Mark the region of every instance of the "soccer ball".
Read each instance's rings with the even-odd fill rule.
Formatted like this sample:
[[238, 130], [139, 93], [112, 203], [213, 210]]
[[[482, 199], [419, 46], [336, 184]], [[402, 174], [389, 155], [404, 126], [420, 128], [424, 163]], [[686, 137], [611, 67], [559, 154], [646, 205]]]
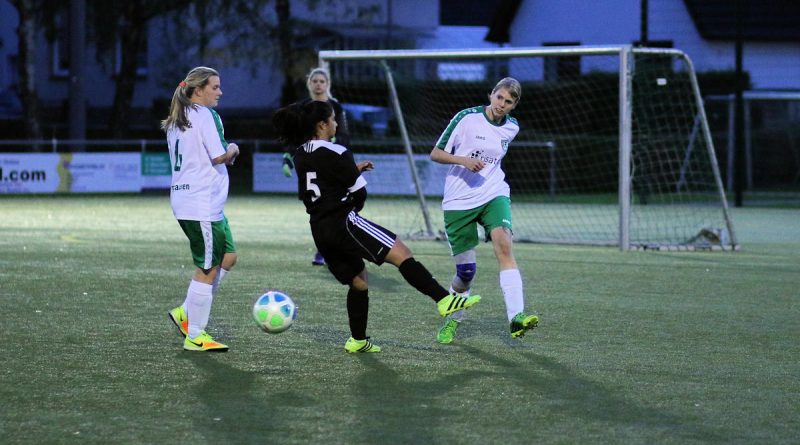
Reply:
[[253, 317], [259, 327], [267, 333], [280, 333], [290, 328], [296, 318], [297, 310], [293, 300], [286, 293], [276, 290], [270, 290], [258, 297], [253, 307]]

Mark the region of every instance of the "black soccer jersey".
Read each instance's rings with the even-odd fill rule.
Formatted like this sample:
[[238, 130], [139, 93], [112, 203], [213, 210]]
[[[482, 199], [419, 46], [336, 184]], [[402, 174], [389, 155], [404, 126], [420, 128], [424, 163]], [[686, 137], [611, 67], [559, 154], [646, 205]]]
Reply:
[[352, 153], [343, 146], [322, 140], [311, 140], [296, 149], [294, 159], [297, 174], [299, 197], [303, 202], [312, 222], [332, 214], [345, 215], [355, 208], [351, 194], [365, 187], [367, 182], [362, 176], [355, 163]]

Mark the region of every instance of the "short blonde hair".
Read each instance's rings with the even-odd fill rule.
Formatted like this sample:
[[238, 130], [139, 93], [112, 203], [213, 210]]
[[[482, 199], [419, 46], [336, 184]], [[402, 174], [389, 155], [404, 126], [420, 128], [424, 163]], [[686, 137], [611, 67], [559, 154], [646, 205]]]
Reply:
[[510, 77], [507, 77], [500, 80], [493, 89], [491, 93], [493, 94], [500, 89], [503, 88], [507, 89], [512, 97], [517, 104], [521, 98], [522, 88], [520, 82], [514, 78]]

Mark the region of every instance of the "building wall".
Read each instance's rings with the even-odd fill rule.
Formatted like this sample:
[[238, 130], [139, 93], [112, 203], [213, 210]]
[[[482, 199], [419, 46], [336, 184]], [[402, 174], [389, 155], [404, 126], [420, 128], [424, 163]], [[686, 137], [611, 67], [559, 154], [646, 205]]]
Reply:
[[[139, 108], [151, 108], [155, 100], [168, 100], [181, 79], [163, 75], [163, 63], [199, 65], [212, 65], [220, 71], [224, 95], [219, 106], [220, 110], [226, 109], [271, 108], [279, 103], [283, 80], [282, 75], [271, 60], [254, 60], [250, 63], [226, 64], [204, 60], [178, 61], [163, 61], [162, 49], [165, 39], [163, 32], [168, 26], [162, 18], [150, 22], [148, 41], [148, 74], [137, 79], [132, 106]], [[336, 2], [318, 2], [315, 10], [309, 10], [305, 1], [292, 1], [292, 13], [294, 18], [313, 21], [327, 25], [334, 29], [357, 31], [363, 34], [385, 35], [389, 23], [388, 11], [391, 6], [391, 24], [395, 29], [415, 32], [421, 30], [434, 31], [438, 24], [438, 2], [423, 0], [343, 0]], [[37, 40], [36, 69], [36, 85], [38, 94], [44, 106], [55, 107], [65, 105], [69, 95], [69, 82], [67, 77], [53, 75], [51, 45], [41, 32]], [[16, 31], [19, 22], [16, 10], [8, 0], [0, 0], [0, 64], [0, 92], [7, 92], [16, 81], [16, 67], [12, 61], [18, 50]], [[86, 53], [86, 100], [89, 107], [99, 108], [112, 106], [115, 89], [112, 68], [98, 63], [91, 46]], [[215, 60], [224, 60], [226, 43], [222, 42], [218, 47]]]
[[[526, 0], [521, 4], [511, 29], [511, 46], [540, 46], [546, 43], [576, 41], [583, 45], [605, 45], [630, 44], [640, 39], [640, 0], [605, 0], [601, 2], [588, 2], [581, 0]], [[735, 67], [734, 41], [709, 41], [702, 38], [696, 28], [683, 1], [679, 0], [649, 0], [648, 15], [649, 19], [648, 40], [672, 40], [674, 48], [684, 51], [693, 61], [698, 71], [731, 70]], [[800, 43], [745, 42], [743, 48], [744, 69], [750, 73], [754, 89], [800, 89]]]

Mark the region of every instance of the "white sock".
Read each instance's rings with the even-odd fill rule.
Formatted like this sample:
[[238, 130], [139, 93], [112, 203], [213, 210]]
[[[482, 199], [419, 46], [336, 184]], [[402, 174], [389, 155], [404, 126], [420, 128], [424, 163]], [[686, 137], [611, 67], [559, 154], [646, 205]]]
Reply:
[[[219, 271], [212, 287], [212, 295], [216, 296], [220, 284], [224, 278], [230, 271], [220, 267]], [[187, 297], [181, 305], [185, 312], [187, 309], [188, 293]]]
[[[448, 317], [453, 319], [459, 322], [463, 321], [466, 316], [466, 311], [462, 309], [452, 313]], [[449, 292], [454, 295], [460, 295], [458, 296], [468, 297], [470, 294], [470, 289], [468, 289], [464, 292], [460, 293], [454, 290], [452, 286], [449, 288]]]
[[214, 282], [213, 285], [212, 294], [216, 296], [217, 294], [218, 289], [221, 283], [225, 277], [229, 272], [230, 271], [225, 269], [221, 267], [220, 267]]
[[212, 285], [192, 280], [187, 291], [186, 306], [186, 310], [188, 321], [188, 335], [191, 339], [197, 337], [206, 327], [209, 317], [213, 299], [212, 290]]
[[503, 294], [506, 307], [508, 320], [511, 321], [516, 314], [523, 312], [524, 306], [523, 285], [520, 273], [518, 269], [500, 270], [499, 277], [500, 284]]

